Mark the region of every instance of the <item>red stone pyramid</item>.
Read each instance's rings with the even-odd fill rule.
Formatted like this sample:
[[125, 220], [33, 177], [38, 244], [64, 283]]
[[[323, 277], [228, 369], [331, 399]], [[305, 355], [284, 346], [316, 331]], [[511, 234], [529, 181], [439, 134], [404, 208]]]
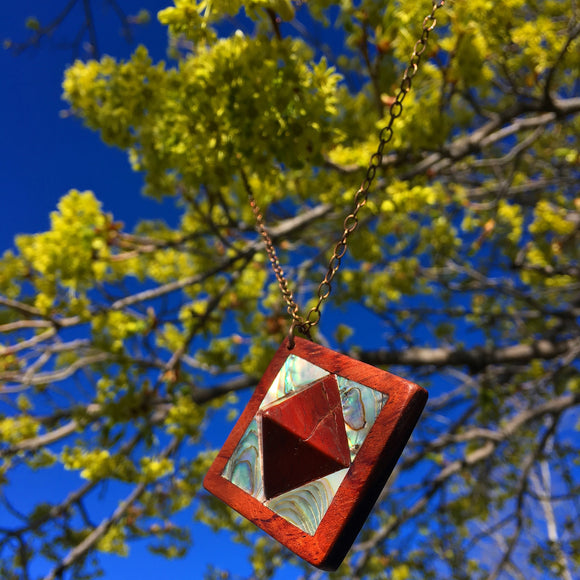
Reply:
[[261, 414], [262, 428], [263, 478], [265, 496], [269, 499], [350, 466], [350, 454], [337, 382], [333, 375], [328, 375], [310, 386], [266, 408]]

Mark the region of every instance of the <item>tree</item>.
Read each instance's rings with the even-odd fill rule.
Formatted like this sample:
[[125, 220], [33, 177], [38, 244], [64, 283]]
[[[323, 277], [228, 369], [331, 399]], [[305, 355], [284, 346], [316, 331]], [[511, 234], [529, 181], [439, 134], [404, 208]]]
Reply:
[[[210, 527], [231, 529], [236, 539], [252, 546], [256, 578], [272, 578], [280, 565], [297, 559], [201, 490], [201, 480], [214, 454], [206, 435], [216, 417], [231, 416], [238, 410], [237, 393], [252, 388], [288, 329], [289, 318], [255, 230], [247, 195], [252, 192], [264, 210], [281, 262], [304, 314], [308, 312], [357, 187], [363, 179], [430, 2], [291, 3], [286, 0], [211, 3], [177, 0], [158, 15], [171, 34], [169, 62], [154, 63], [143, 45], [125, 62], [109, 57], [75, 63], [65, 72], [64, 97], [73, 112], [108, 145], [126, 150], [133, 170], [144, 172], [146, 196], [171, 196], [182, 210], [179, 226], [147, 221], [128, 233], [90, 192], [70, 191], [61, 200], [47, 232], [18, 237], [0, 261], [0, 391], [3, 406], [0, 424], [2, 503], [20, 522], [0, 529], [0, 576], [27, 579], [36, 559], [46, 565], [46, 579], [91, 577], [97, 570], [100, 551], [127, 555], [131, 541], [143, 538], [155, 552], [173, 557], [188, 549], [189, 532], [174, 523], [175, 514], [187, 508]], [[358, 230], [353, 234], [315, 339], [426, 386], [432, 395], [411, 442], [346, 562], [332, 578], [573, 578], [580, 569], [578, 435], [580, 323], [580, 217], [578, 137], [580, 126], [577, 72], [580, 66], [578, 7], [571, 0], [456, 2], [442, 10], [377, 175]], [[13, 470], [32, 469], [40, 482], [46, 471], [64, 468], [78, 475], [78, 483], [65, 498], [44, 498], [30, 511], [22, 514], [9, 498]], [[88, 504], [112, 482], [122, 482], [126, 495], [105, 517], [95, 517]], [[332, 47], [308, 33], [315, 21], [328, 25]], [[237, 29], [223, 23], [245, 11]], [[321, 573], [305, 567], [306, 578], [319, 578]], [[216, 567], [207, 577], [229, 577]]]

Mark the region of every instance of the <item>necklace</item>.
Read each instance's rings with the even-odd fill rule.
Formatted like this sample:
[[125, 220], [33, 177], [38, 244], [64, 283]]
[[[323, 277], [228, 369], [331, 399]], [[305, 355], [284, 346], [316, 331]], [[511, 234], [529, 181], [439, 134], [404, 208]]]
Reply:
[[326, 570], [335, 570], [345, 557], [390, 475], [412, 432], [427, 401], [427, 391], [411, 382], [295, 335], [297, 331], [310, 339], [310, 329], [319, 324], [322, 304], [330, 295], [334, 277], [347, 250], [348, 239], [357, 227], [359, 210], [366, 204], [370, 187], [382, 160], [384, 148], [392, 139], [394, 121], [402, 114], [404, 98], [409, 91], [430, 33], [436, 25], [435, 13], [445, 2], [438, 1], [423, 22], [421, 35], [415, 45], [396, 97], [390, 107], [388, 124], [380, 131], [377, 151], [372, 155], [364, 180], [354, 196], [354, 208], [344, 219], [342, 236], [336, 244], [325, 276], [318, 288], [316, 305], [303, 318], [285, 277], [259, 207], [244, 173], [242, 177], [256, 221], [291, 320], [290, 330], [258, 384], [254, 393], [205, 477], [204, 487], [309, 563]]

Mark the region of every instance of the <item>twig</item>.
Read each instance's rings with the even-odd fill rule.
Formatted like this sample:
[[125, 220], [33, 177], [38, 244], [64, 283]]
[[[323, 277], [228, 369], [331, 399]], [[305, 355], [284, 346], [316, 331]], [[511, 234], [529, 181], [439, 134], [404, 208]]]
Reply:
[[0, 346], [0, 356], [4, 356], [9, 354], [13, 354], [37, 345], [42, 342], [47, 340], [52, 337], [56, 334], [56, 330], [53, 326], [46, 331], [31, 338], [27, 340], [22, 341], [14, 345], [5, 347]]
[[25, 314], [34, 316], [38, 317], [41, 316], [41, 312], [36, 308], [15, 300], [0, 296], [0, 304], [19, 311]]
[[[78, 370], [89, 365], [105, 361], [111, 357], [109, 353], [103, 352], [86, 356], [78, 359], [67, 367], [57, 370], [38, 374], [27, 378], [19, 373], [11, 372], [0, 373], [0, 380], [18, 383], [22, 383], [25, 386], [29, 386], [61, 381], [72, 376]], [[14, 388], [4, 386], [0, 393], [14, 392]]]
[[69, 2], [56, 18], [46, 26], [38, 29], [30, 40], [26, 42], [19, 43], [14, 46], [14, 50], [16, 54], [19, 54], [31, 46], [37, 45], [43, 37], [50, 35], [55, 29], [59, 27], [66, 18], [71, 12], [79, 0], [70, 0]]

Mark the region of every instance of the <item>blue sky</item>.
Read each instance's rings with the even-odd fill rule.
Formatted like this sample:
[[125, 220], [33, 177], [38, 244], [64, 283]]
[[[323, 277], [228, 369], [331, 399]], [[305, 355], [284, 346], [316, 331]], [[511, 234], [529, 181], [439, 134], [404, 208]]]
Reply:
[[[3, 80], [0, 95], [0, 125], [2, 132], [0, 143], [0, 192], [2, 203], [2, 220], [0, 230], [0, 252], [12, 248], [14, 235], [44, 231], [49, 227], [49, 215], [61, 197], [71, 188], [94, 191], [106, 209], [131, 230], [138, 220], [163, 217], [171, 223], [178, 216], [170, 200], [162, 204], [141, 195], [142, 177], [130, 170], [125, 153], [105, 146], [98, 135], [84, 128], [79, 121], [60, 115], [67, 105], [61, 100], [63, 71], [73, 60], [72, 52], [58, 45], [74, 36], [73, 25], [78, 25], [82, 15], [79, 9], [53, 38], [45, 40], [38, 48], [30, 48], [17, 56], [10, 50], [0, 50], [0, 68]], [[193, 524], [191, 510], [180, 515], [180, 523], [192, 526], [193, 547], [186, 559], [170, 561], [149, 554], [144, 545], [133, 545], [128, 559], [111, 556], [102, 557], [106, 578], [112, 580], [158, 580], [162, 578], [201, 578], [208, 562], [244, 576], [250, 573], [246, 552], [223, 534], [213, 534], [207, 527]], [[23, 24], [30, 15], [46, 23], [66, 1], [27, 0], [7, 3], [0, 20], [0, 42], [8, 38], [17, 43], [28, 36]], [[136, 40], [146, 45], [154, 59], [165, 59], [166, 31], [154, 18], [158, 10], [170, 4], [170, 0], [121, 0], [128, 14], [135, 14], [145, 4], [152, 16], [152, 22], [136, 31]], [[121, 27], [106, 2], [95, 2], [95, 13], [102, 52], [126, 58], [133, 49], [121, 36]], [[23, 507], [39, 493], [38, 482], [31, 479], [29, 471], [16, 476], [10, 496]], [[64, 497], [70, 489], [72, 474], [56, 471], [50, 477], [54, 499]], [[285, 570], [277, 578], [296, 578], [296, 571]], [[0, 525], [9, 522], [9, 515], [0, 511]], [[49, 569], [34, 569], [35, 575], [45, 575]], [[103, 504], [104, 509], [114, 510], [113, 504]], [[225, 431], [216, 435], [216, 439], [225, 439]], [[47, 483], [43, 473], [42, 487], [46, 488]]]
[[[39, 48], [30, 48], [18, 56], [7, 50], [0, 51], [0, 68], [2, 72], [3, 89], [0, 93], [0, 122], [3, 137], [0, 141], [0, 188], [4, 218], [0, 230], [0, 245], [3, 250], [10, 246], [15, 234], [47, 230], [50, 211], [54, 209], [59, 198], [72, 188], [93, 190], [105, 208], [131, 228], [138, 218], [172, 217], [171, 203], [161, 203], [141, 197], [142, 177], [130, 170], [124, 152], [104, 146], [98, 135], [84, 128], [78, 120], [60, 117], [67, 105], [61, 100], [63, 69], [73, 61], [72, 51], [57, 46], [75, 34], [70, 26], [64, 26], [61, 32], [41, 44]], [[33, 15], [47, 22], [62, 2], [45, 2], [37, 0], [29, 0], [19, 3], [11, 2], [4, 8], [0, 26], [0, 39], [23, 40], [27, 35], [24, 24], [27, 17]], [[95, 11], [103, 52], [122, 57], [128, 56], [132, 49], [122, 38], [120, 25], [105, 2], [96, 2]], [[153, 16], [152, 22], [136, 32], [136, 39], [146, 44], [155, 58], [165, 58], [166, 31], [155, 20], [156, 11], [168, 4], [170, 0], [145, 0]], [[128, 12], [135, 13], [142, 4], [139, 0], [122, 0]], [[70, 24], [78, 23], [82, 15], [80, 11], [70, 15]]]

